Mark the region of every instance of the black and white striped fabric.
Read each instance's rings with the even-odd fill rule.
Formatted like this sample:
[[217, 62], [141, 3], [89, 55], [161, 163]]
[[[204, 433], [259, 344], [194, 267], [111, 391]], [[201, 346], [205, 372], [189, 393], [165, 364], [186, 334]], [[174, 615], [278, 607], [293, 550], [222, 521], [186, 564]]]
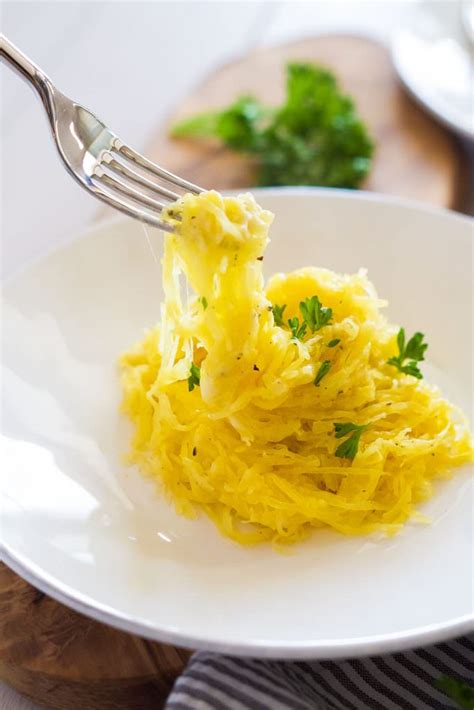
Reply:
[[282, 662], [236, 658], [199, 651], [193, 655], [185, 671], [177, 680], [166, 705], [166, 710], [443, 710], [460, 707], [434, 686], [439, 676], [449, 676], [472, 686], [474, 670], [474, 634], [445, 643], [401, 653], [353, 660], [310, 662]]

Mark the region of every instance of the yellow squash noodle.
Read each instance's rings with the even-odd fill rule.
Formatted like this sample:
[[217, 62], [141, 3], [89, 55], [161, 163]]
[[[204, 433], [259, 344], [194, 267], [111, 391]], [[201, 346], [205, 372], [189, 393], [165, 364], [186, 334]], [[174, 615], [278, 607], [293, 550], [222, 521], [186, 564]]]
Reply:
[[[123, 410], [133, 422], [134, 432], [129, 460], [162, 485], [180, 513], [191, 517], [202, 509], [225, 535], [242, 544], [295, 542], [304, 538], [315, 528], [328, 527], [352, 536], [377, 530], [395, 533], [414, 511], [416, 504], [430, 497], [434, 479], [449, 476], [452, 468], [472, 459], [472, 442], [464, 414], [444, 399], [438, 389], [399, 371], [386, 360], [397, 354], [396, 331], [381, 313], [382, 303], [364, 272], [344, 276], [322, 268], [308, 268], [272, 277], [265, 288], [261, 264], [273, 215], [259, 207], [250, 194], [226, 198], [213, 191], [195, 195], [187, 195], [169, 209], [168, 218], [176, 221], [178, 233], [166, 235], [163, 262], [164, 299], [160, 324], [149, 331], [144, 340], [122, 357]], [[312, 333], [310, 328], [302, 339], [294, 338], [286, 319], [301, 315], [299, 302], [316, 295], [333, 316], [329, 323]], [[335, 422], [369, 425], [360, 436], [358, 451], [352, 460], [335, 455], [341, 440], [335, 437]], [[283, 323], [276, 325], [271, 304], [286, 305]], [[314, 385], [321, 363], [330, 362], [325, 376]], [[182, 298], [182, 275], [195, 295]], [[190, 377], [193, 364], [201, 382]]]

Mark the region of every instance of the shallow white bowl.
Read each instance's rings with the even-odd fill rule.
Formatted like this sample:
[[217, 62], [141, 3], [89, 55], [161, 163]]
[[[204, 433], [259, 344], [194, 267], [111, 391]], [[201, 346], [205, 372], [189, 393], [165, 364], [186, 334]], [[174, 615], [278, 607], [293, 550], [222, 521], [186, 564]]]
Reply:
[[[39, 588], [76, 609], [118, 627], [166, 642], [239, 654], [293, 658], [335, 657], [383, 652], [431, 642], [472, 629], [472, 495], [470, 466], [439, 487], [436, 496], [422, 509], [435, 521], [429, 526], [410, 524], [396, 538], [347, 538], [329, 531], [316, 532], [311, 539], [281, 556], [267, 546], [245, 549], [221, 537], [205, 516], [194, 522], [178, 516], [149, 483], [123, 465], [121, 455], [127, 448], [131, 428], [117, 411], [121, 396], [115, 358], [159, 317], [160, 268], [152, 258], [140, 224], [120, 218], [90, 228], [74, 241], [25, 269], [6, 285], [3, 309], [3, 541], [5, 561]], [[365, 265], [380, 294], [390, 301], [388, 315], [411, 331], [424, 330], [431, 348], [424, 372], [442, 385], [448, 395], [468, 411], [471, 407], [472, 327], [472, 231], [468, 218], [374, 195], [314, 189], [260, 190], [257, 200], [277, 214], [265, 263], [267, 273], [315, 264], [350, 273]], [[160, 253], [161, 235], [152, 234], [153, 249]]]

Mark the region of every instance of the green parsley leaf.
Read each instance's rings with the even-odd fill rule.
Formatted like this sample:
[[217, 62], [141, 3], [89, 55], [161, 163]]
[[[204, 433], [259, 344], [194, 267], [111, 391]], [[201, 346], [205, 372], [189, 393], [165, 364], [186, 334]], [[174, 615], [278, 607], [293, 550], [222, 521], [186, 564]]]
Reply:
[[418, 361], [424, 360], [424, 354], [429, 345], [427, 343], [423, 343], [424, 334], [420, 332], [416, 332], [408, 342], [405, 349], [405, 357], [411, 359]]
[[360, 426], [350, 422], [345, 423], [334, 423], [335, 437], [337, 439], [341, 438], [352, 432], [359, 430]]
[[329, 371], [331, 367], [331, 362], [327, 360], [322, 362], [319, 368], [315, 378], [314, 383], [315, 386], [319, 386], [319, 384], [323, 378]]
[[283, 315], [284, 311], [286, 308], [286, 304], [281, 306], [276, 304], [272, 305], [272, 310], [274, 318], [275, 325], [282, 327], [284, 327]]
[[338, 339], [334, 339], [328, 342], [327, 346], [330, 348], [333, 348], [337, 346], [341, 341], [341, 340], [337, 338]]
[[345, 441], [340, 444], [335, 451], [335, 455], [340, 458], [345, 458], [351, 460], [353, 460], [357, 454], [360, 436], [354, 434]]
[[404, 353], [405, 349], [405, 332], [404, 328], [400, 328], [400, 329], [397, 336], [397, 343], [399, 350], [400, 353]]
[[188, 378], [188, 391], [193, 391], [194, 387], [200, 385], [200, 367], [192, 363], [190, 367], [190, 374]]
[[323, 307], [317, 295], [310, 298], [307, 298], [299, 304], [300, 310], [304, 320], [313, 333], [329, 323], [332, 318], [332, 309]]
[[394, 356], [388, 359], [387, 363], [396, 367], [400, 372], [414, 376], [418, 379], [422, 379], [423, 375], [419, 369], [417, 363], [424, 360], [424, 353], [428, 347], [428, 343], [423, 343], [424, 335], [420, 332], [416, 332], [406, 344], [405, 332], [404, 328], [400, 328], [397, 338], [397, 344], [399, 352], [398, 356]]
[[349, 422], [345, 423], [334, 423], [335, 438], [338, 439], [351, 434], [347, 439], [338, 446], [335, 452], [335, 455], [340, 458], [346, 458], [352, 460], [357, 455], [361, 434], [367, 429], [369, 425], [359, 425]]
[[[332, 309], [323, 307], [317, 296], [312, 296], [311, 298], [307, 298], [299, 304], [302, 317], [301, 323], [297, 316], [290, 318], [287, 322], [292, 332], [293, 337], [301, 340], [306, 334], [309, 327], [313, 333], [329, 323], [332, 318]], [[275, 325], [284, 327], [283, 315], [287, 305], [282, 305], [274, 304], [272, 307]]]
[[307, 322], [300, 323], [299, 318], [295, 316], [295, 317], [288, 319], [288, 324], [292, 333], [293, 338], [301, 340], [305, 336], [307, 328]]
[[442, 676], [435, 681], [436, 687], [457, 703], [460, 710], [474, 710], [474, 688], [463, 682], [447, 676]]
[[217, 138], [232, 149], [249, 155], [257, 166], [257, 182], [261, 185], [320, 185], [351, 188], [356, 188], [370, 171], [374, 145], [365, 125], [358, 115], [351, 99], [342, 93], [334, 75], [325, 69], [308, 63], [295, 62], [287, 64], [287, 89], [285, 102], [277, 108], [268, 108], [253, 96], [241, 96], [229, 107], [221, 111], [199, 114], [176, 124], [171, 130], [175, 137]]

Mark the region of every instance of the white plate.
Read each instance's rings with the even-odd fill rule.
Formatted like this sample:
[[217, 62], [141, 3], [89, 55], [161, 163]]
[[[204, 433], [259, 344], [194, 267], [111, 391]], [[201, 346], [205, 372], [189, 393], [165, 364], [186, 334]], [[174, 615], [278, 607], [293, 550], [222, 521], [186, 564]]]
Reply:
[[[115, 359], [159, 316], [160, 269], [152, 259], [141, 225], [121, 218], [90, 228], [73, 242], [28, 267], [7, 284], [4, 298], [3, 537], [6, 562], [38, 587], [76, 609], [121, 628], [172, 643], [240, 654], [291, 658], [359, 655], [404, 648], [468, 631], [472, 622], [472, 550], [471, 475], [467, 467], [446, 484], [439, 485], [436, 497], [422, 508], [435, 520], [431, 526], [409, 524], [397, 538], [349, 538], [324, 530], [283, 556], [268, 547], [242, 548], [220, 536], [205, 516], [194, 522], [178, 516], [147, 481], [121, 463], [131, 429], [118, 412], [120, 394]], [[430, 376], [442, 383], [448, 395], [469, 411], [471, 402], [472, 324], [471, 285], [472, 232], [467, 218], [369, 194], [301, 188], [260, 191], [257, 198], [277, 215], [265, 264], [267, 273], [313, 264], [351, 272], [365, 265], [381, 294], [390, 300], [389, 316], [409, 330], [423, 329], [430, 344]], [[151, 235], [156, 251], [160, 252], [161, 236]]]
[[474, 95], [473, 38], [469, 38], [468, 16], [469, 3], [456, 0], [444, 1], [435, 0], [434, 2], [420, 2], [416, 7], [410, 24], [395, 34], [392, 45], [392, 56], [397, 71], [406, 88], [433, 114], [444, 123], [463, 136], [472, 138], [474, 134], [474, 118], [473, 109]]

